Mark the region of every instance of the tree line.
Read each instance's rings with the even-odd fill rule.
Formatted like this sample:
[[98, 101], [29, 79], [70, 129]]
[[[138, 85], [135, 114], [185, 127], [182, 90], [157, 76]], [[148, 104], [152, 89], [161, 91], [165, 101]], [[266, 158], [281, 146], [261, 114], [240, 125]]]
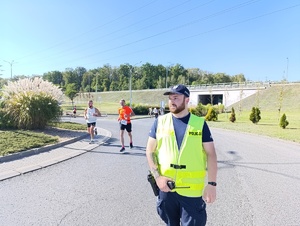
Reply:
[[[246, 80], [243, 74], [239, 74], [231, 76], [224, 73], [213, 73], [202, 70], [198, 68], [184, 68], [182, 65], [178, 64], [171, 66], [164, 66], [161, 64], [155, 65], [148, 63], [146, 63], [140, 66], [135, 66], [128, 64], [123, 64], [118, 67], [112, 67], [111, 65], [107, 64], [102, 67], [88, 70], [84, 67], [70, 68], [66, 68], [65, 71], [53, 71], [47, 72], [42, 75], [43, 79], [52, 83], [60, 87], [63, 91], [70, 90], [76, 93], [81, 92], [121, 91], [130, 89], [130, 79], [131, 81], [131, 90], [156, 89], [169, 87], [176, 84], [195, 85], [237, 82], [245, 82]], [[25, 78], [28, 76], [14, 76], [13, 80], [17, 80], [21, 78]], [[2, 78], [1, 86], [6, 83]]]
[[156, 89], [169, 87], [176, 84], [195, 85], [220, 83], [241, 82], [245, 82], [246, 80], [243, 74], [231, 76], [224, 73], [217, 73], [215, 74], [203, 71], [197, 68], [193, 68], [185, 69], [182, 65], [178, 64], [170, 67], [166, 67], [160, 64], [158, 65], [153, 65], [149, 63], [146, 63], [138, 67], [127, 64], [123, 64], [118, 67], [113, 67], [107, 64], [102, 67], [99, 67], [95, 69], [87, 70], [83, 67], [71, 68], [67, 68], [64, 72], [56, 71], [47, 72], [43, 74], [43, 79], [49, 81], [65, 90], [70, 86], [78, 92], [90, 92], [113, 91], [121, 91], [130, 89], [130, 79], [131, 81], [131, 90]]

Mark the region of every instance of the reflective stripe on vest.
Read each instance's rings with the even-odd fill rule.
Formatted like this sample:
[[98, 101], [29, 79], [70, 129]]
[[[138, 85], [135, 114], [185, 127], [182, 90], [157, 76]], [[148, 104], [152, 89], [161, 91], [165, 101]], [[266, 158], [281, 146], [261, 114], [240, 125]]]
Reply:
[[161, 175], [174, 179], [177, 188], [171, 191], [175, 191], [181, 195], [191, 197], [198, 197], [202, 196], [205, 181], [206, 171], [206, 154], [203, 149], [202, 144], [202, 130], [204, 122], [204, 119], [191, 114], [179, 152], [176, 140], [175, 133], [173, 126], [172, 114], [170, 113], [158, 118], [158, 123], [156, 136], [157, 142], [157, 148], [156, 152], [158, 161], [159, 168]]

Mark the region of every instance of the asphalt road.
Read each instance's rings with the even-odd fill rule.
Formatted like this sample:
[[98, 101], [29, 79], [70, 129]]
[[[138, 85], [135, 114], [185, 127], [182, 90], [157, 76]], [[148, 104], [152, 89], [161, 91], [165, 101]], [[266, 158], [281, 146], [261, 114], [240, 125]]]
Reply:
[[[145, 149], [148, 132], [154, 119], [141, 119], [133, 121], [134, 149], [130, 150], [127, 146], [125, 153], [119, 153], [120, 146], [118, 125], [116, 121], [105, 118], [99, 118], [97, 125], [112, 132], [112, 137], [109, 142], [85, 154], [61, 163], [17, 177], [0, 182], [0, 225], [8, 226], [13, 225], [78, 225], [82, 226], [107, 225], [117, 226], [130, 225], [152, 225], [163, 225], [156, 212], [155, 205], [156, 200], [146, 179], [148, 168], [145, 155]], [[217, 201], [207, 206], [208, 218], [208, 225], [212, 226], [219, 225], [237, 226], [244, 225], [300, 225], [300, 145], [270, 138], [217, 129], [211, 129], [215, 142], [218, 158], [218, 187]], [[125, 141], [128, 146], [128, 137], [125, 135]], [[83, 120], [79, 118], [70, 120]]]

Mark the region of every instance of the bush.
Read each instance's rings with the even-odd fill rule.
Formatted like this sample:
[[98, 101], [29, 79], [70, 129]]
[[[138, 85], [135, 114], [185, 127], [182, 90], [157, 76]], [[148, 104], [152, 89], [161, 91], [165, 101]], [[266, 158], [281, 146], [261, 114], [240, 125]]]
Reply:
[[210, 121], [216, 121], [218, 120], [218, 116], [217, 111], [213, 108], [215, 107], [210, 106], [210, 107], [205, 117], [205, 120]]
[[289, 122], [287, 121], [285, 113], [284, 113], [281, 118], [280, 121], [280, 127], [284, 129], [289, 125]]
[[0, 129], [13, 129], [17, 128], [15, 127], [14, 126], [9, 116], [10, 115], [7, 115], [3, 109], [0, 109]]
[[135, 114], [138, 115], [147, 115], [149, 111], [149, 106], [135, 105], [137, 106], [133, 105], [132, 108]]
[[201, 117], [205, 116], [207, 113], [207, 107], [203, 105], [200, 103], [199, 103], [196, 108], [190, 108], [190, 110], [189, 111], [193, 114], [198, 116]]
[[229, 119], [231, 122], [235, 122], [236, 121], [235, 112], [234, 108], [232, 107], [231, 115]]
[[259, 109], [260, 108], [254, 107], [253, 106], [252, 111], [250, 114], [250, 121], [251, 121], [255, 124], [257, 124], [260, 120], [261, 118], [260, 113], [261, 113]]
[[19, 129], [43, 129], [51, 120], [55, 120], [59, 117], [61, 112], [59, 104], [63, 95], [60, 89], [49, 82], [47, 82], [39, 78], [29, 79], [25, 78], [14, 82], [9, 82], [7, 86], [4, 86], [3, 90], [4, 102], [4, 107], [3, 109], [5, 117], [8, 117], [8, 121], [15, 127]]
[[225, 110], [225, 106], [222, 104], [218, 104], [218, 114], [220, 114], [224, 112]]

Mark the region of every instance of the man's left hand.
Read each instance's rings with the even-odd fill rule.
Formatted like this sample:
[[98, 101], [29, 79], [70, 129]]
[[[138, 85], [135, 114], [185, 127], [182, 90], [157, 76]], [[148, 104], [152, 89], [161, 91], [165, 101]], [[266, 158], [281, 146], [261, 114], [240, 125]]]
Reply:
[[204, 190], [203, 196], [203, 200], [207, 203], [213, 203], [216, 199], [216, 186], [213, 186], [208, 184], [208, 186], [207, 184]]

